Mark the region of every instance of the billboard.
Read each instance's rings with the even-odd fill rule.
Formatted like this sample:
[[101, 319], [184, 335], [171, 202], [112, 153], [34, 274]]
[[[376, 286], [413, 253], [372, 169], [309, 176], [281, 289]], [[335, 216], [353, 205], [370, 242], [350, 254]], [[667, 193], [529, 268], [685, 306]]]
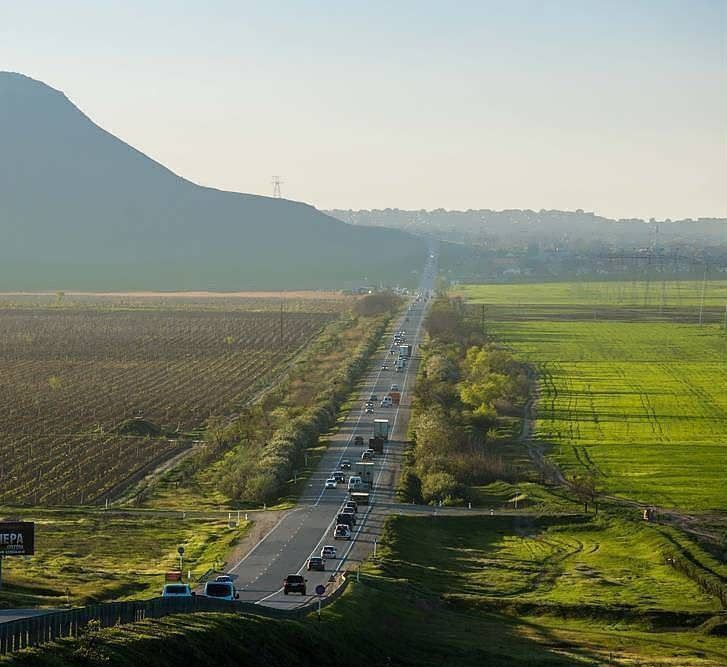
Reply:
[[0, 556], [25, 556], [34, 554], [34, 532], [35, 524], [32, 522], [0, 522]]

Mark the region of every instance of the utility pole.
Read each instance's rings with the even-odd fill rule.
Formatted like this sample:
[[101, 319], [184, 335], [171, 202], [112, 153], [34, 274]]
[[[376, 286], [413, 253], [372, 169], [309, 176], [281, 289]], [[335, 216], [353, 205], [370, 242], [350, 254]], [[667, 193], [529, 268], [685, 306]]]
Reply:
[[281, 192], [281, 188], [280, 187], [282, 183], [279, 176], [272, 176], [273, 194], [273, 198], [282, 198]]
[[284, 301], [281, 297], [280, 310], [279, 335], [280, 335], [280, 346], [281, 352], [284, 348]]

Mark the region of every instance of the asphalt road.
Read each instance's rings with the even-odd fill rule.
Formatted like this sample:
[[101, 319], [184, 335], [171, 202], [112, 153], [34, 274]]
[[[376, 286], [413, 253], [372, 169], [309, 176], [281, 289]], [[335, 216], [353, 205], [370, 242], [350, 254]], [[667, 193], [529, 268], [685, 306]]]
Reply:
[[[398, 505], [395, 501], [395, 490], [410, 416], [411, 392], [417, 373], [422, 320], [425, 308], [423, 299], [398, 319], [387, 334], [360, 387], [358, 404], [341, 422], [296, 508], [282, 517], [278, 523], [241, 561], [231, 564], [228, 572], [233, 578], [241, 600], [277, 607], [289, 608], [310, 602], [316, 586], [327, 583], [331, 575], [342, 569], [352, 569], [371, 552], [386, 517]], [[374, 418], [388, 418], [390, 423], [390, 437], [383, 454], [376, 455], [374, 462], [374, 486], [369, 506], [360, 506], [352, 541], [333, 539], [335, 518], [348, 495], [344, 484], [335, 489], [324, 489], [325, 481], [345, 458], [355, 464], [372, 435]], [[406, 343], [413, 345], [412, 359], [402, 372], [395, 371], [395, 356], [389, 353], [395, 330], [407, 331]], [[399, 406], [384, 408], [377, 404], [374, 414], [365, 414], [364, 402], [372, 394], [376, 394], [380, 400], [388, 393], [392, 384], [399, 384], [402, 396]], [[308, 596], [283, 595], [282, 584], [285, 575], [303, 572], [307, 579]], [[339, 558], [327, 560], [325, 572], [306, 571], [308, 556], [319, 554], [324, 545], [337, 546]], [[354, 444], [355, 435], [362, 435], [366, 444], [363, 448]], [[387, 370], [381, 369], [385, 361], [388, 366]]]

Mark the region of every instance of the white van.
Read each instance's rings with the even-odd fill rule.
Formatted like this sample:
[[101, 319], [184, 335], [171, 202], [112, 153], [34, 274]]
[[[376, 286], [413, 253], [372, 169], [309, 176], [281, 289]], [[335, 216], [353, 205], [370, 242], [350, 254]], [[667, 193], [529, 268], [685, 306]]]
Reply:
[[348, 481], [348, 491], [354, 491], [359, 489], [363, 484], [361, 476], [351, 476]]

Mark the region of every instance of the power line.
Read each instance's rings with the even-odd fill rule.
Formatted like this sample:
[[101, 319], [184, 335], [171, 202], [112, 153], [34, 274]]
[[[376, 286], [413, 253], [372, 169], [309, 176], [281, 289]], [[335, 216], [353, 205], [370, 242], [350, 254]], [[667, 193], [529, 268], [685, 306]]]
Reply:
[[282, 198], [281, 192], [281, 188], [280, 187], [282, 183], [279, 176], [273, 176], [272, 184], [273, 186], [273, 198]]

